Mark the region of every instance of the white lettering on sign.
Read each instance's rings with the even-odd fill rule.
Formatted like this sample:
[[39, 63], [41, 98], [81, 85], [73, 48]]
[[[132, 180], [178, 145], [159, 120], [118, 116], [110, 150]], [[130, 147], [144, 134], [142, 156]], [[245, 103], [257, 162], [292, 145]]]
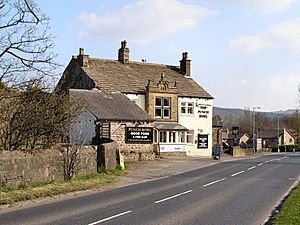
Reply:
[[199, 143], [199, 147], [202, 148], [207, 148], [207, 146], [208, 148], [207, 143]]

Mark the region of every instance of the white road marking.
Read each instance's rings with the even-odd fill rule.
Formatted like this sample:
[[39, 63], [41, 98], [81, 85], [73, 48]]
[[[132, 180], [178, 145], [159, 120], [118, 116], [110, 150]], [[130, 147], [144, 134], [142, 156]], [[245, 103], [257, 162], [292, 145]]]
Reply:
[[172, 199], [180, 196], [183, 195], [187, 194], [193, 191], [194, 190], [190, 190], [183, 192], [169, 197], [156, 201], [155, 204], [159, 203]]
[[248, 170], [251, 170], [257, 167], [255, 166], [251, 166], [253, 167], [248, 168]]
[[206, 187], [217, 183], [222, 181], [226, 180], [226, 178], [222, 178], [222, 179], [217, 180], [204, 185], [201, 187]]
[[266, 162], [265, 160], [265, 163], [269, 163], [270, 161], [271, 160], [267, 160]]
[[246, 171], [242, 171], [238, 172], [234, 174], [230, 175], [233, 177], [236, 176], [245, 172]]
[[123, 215], [131, 213], [133, 211], [127, 211], [122, 213], [106, 218], [89, 224], [87, 225], [95, 225], [109, 220], [113, 219], [117, 217], [119, 217]]
[[264, 164], [265, 163], [260, 163], [256, 166], [260, 166]]

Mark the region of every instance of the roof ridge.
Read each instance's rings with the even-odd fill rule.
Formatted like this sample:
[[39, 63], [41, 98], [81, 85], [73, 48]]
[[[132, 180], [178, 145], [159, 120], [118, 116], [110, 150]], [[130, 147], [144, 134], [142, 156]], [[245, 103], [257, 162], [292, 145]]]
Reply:
[[[125, 64], [134, 64], [149, 65], [149, 66], [152, 65], [166, 66], [180, 68], [180, 66], [178, 65], [174, 65], [166, 64], [151, 62], [146, 62], [134, 61], [130, 61], [127, 63]], [[123, 64], [116, 59], [110, 59], [94, 58], [90, 58], [90, 60], [95, 60], [95, 61], [97, 60], [105, 62], [105, 61], [110, 62], [115, 62]]]

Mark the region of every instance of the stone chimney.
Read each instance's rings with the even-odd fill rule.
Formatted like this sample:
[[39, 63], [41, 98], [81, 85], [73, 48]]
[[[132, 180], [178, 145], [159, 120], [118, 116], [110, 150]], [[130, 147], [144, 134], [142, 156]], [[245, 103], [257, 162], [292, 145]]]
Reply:
[[128, 47], [125, 45], [127, 44], [126, 40], [125, 40], [121, 42], [121, 47], [118, 52], [118, 61], [124, 64], [129, 62], [129, 52], [130, 52]]
[[183, 74], [187, 76], [188, 77], [190, 77], [191, 73], [191, 67], [190, 69], [191, 62], [192, 61], [188, 59], [188, 54], [187, 52], [183, 52], [182, 55], [182, 60], [180, 60], [180, 68]]
[[81, 67], [87, 67], [88, 69], [89, 65], [89, 55], [85, 55], [84, 52], [84, 48], [79, 48], [79, 55], [77, 56], [77, 60]]

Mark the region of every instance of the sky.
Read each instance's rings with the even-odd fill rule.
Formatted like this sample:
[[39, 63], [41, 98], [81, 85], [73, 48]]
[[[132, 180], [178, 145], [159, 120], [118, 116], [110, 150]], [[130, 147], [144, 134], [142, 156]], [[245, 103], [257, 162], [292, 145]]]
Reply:
[[80, 47], [85, 48], [85, 53], [95, 58], [116, 59], [121, 40], [127, 40], [127, 44], [130, 50], [130, 61], [139, 61], [145, 59], [152, 63], [178, 65], [184, 51], [188, 52], [188, 56], [191, 60], [191, 68], [192, 78], [214, 97], [214, 106], [230, 108], [260, 107], [260, 111], [275, 111], [299, 108], [299, 98], [298, 87], [300, 83], [300, 0], [83, 0], [53, 0], [49, 1], [41, 0], [36, 0], [41, 10], [50, 17], [51, 33], [56, 36], [54, 50], [58, 55], [57, 61], [66, 66], [73, 55], [77, 55]]

